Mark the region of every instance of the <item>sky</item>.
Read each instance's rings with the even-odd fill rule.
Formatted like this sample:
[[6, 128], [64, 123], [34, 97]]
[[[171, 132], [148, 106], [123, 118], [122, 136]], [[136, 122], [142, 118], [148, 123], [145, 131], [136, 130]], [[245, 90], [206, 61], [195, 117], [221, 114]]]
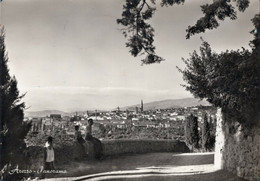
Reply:
[[120, 106], [139, 104], [142, 99], [144, 102], [191, 97], [193, 96], [180, 85], [185, 83], [182, 78], [182, 74], [175, 67], [185, 68], [182, 58], [188, 58], [190, 53], [199, 49], [201, 42], [200, 37], [209, 42], [216, 53], [230, 49], [249, 48], [248, 43], [254, 37], [249, 33], [253, 28], [251, 20], [259, 10], [259, 0], [251, 0], [249, 8], [243, 13], [238, 12], [238, 19], [234, 21], [228, 19], [220, 23], [220, 28], [193, 36], [187, 41], [185, 37], [187, 25], [194, 25], [197, 19], [202, 16], [200, 5], [212, 2], [211, 0], [204, 0], [188, 1], [183, 5], [165, 8], [160, 7], [157, 0], [158, 7], [154, 17], [150, 22], [155, 30], [155, 44], [157, 54], [163, 57], [165, 61], [159, 64], [141, 65], [141, 57], [132, 57], [125, 46], [126, 40], [120, 31], [120, 27], [115, 20], [120, 17], [122, 12], [123, 0], [4, 0], [1, 4], [1, 24], [5, 26], [6, 36], [5, 41], [9, 59], [10, 74], [15, 75], [18, 82], [18, 87], [21, 93], [26, 93], [24, 100], [29, 111], [49, 110], [54, 109], [64, 111], [71, 111], [93, 109], [110, 109]]

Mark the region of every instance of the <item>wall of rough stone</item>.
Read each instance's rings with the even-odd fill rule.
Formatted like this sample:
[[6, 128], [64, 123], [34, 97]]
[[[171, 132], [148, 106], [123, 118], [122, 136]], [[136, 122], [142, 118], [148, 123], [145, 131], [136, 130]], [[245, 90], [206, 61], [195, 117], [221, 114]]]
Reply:
[[[102, 141], [103, 152], [105, 156], [117, 155], [129, 153], [138, 153], [161, 152], [189, 152], [188, 148], [184, 142], [169, 140], [110, 140], [106, 141]], [[58, 167], [70, 162], [74, 161], [78, 161], [85, 160], [83, 150], [80, 144], [76, 143], [77, 142], [73, 142], [69, 145], [62, 145], [58, 147], [54, 145], [55, 153], [55, 165]], [[43, 159], [44, 153], [44, 147], [38, 147], [34, 146], [32, 147], [28, 147], [28, 155], [29, 163], [28, 165], [30, 169], [39, 169], [43, 166], [44, 158]], [[89, 148], [91, 153], [93, 153], [93, 147]]]
[[138, 153], [159, 152], [189, 152], [188, 148], [184, 142], [169, 140], [111, 140], [107, 141], [102, 141], [104, 154], [107, 155], [116, 155], [130, 153]]
[[223, 161], [223, 151], [225, 143], [225, 135], [223, 130], [222, 130], [224, 126], [223, 123], [223, 119], [221, 111], [221, 109], [218, 109], [216, 116], [217, 117], [216, 128], [216, 136], [215, 147], [214, 162], [214, 166], [218, 169], [222, 169], [224, 168]]
[[221, 169], [225, 169], [238, 175], [239, 176], [249, 180], [253, 180], [260, 181], [260, 123], [251, 128], [247, 128], [243, 126], [234, 120], [230, 120], [230, 118], [219, 110], [218, 109], [217, 118], [216, 143], [215, 148], [215, 166]]

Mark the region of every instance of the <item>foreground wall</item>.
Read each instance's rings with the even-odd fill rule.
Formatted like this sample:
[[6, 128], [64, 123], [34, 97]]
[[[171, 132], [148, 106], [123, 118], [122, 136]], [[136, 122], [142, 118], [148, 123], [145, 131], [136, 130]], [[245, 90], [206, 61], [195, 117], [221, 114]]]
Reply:
[[107, 155], [115, 155], [129, 153], [139, 153], [158, 152], [189, 152], [188, 148], [184, 142], [169, 140], [114, 140], [108, 141], [102, 141], [104, 154]]
[[[68, 163], [72, 161], [81, 160], [84, 158], [84, 154], [83, 150], [79, 144], [75, 143], [71, 143], [71, 145], [64, 145], [57, 147], [54, 146], [55, 154], [55, 166], [58, 167], [61, 165]], [[44, 148], [39, 146], [30, 146], [32, 147], [28, 147], [28, 158], [29, 162], [28, 163], [28, 168], [34, 170], [40, 169], [43, 166], [44, 162]]]
[[[102, 141], [103, 152], [105, 156], [110, 156], [131, 153], [138, 153], [161, 152], [189, 152], [188, 148], [184, 142], [169, 140], [111, 140], [107, 141]], [[54, 147], [55, 149], [55, 163], [58, 167], [64, 164], [74, 161], [79, 161], [84, 160], [84, 153], [82, 147], [77, 142], [73, 142], [69, 145], [62, 145], [58, 147]], [[44, 151], [43, 147], [37, 147], [29, 147], [28, 150], [29, 163], [28, 166], [31, 169], [40, 169], [43, 164], [43, 151]], [[92, 147], [88, 149], [93, 149]]]
[[217, 119], [216, 142], [215, 149], [215, 166], [221, 169], [225, 169], [234, 173], [241, 177], [245, 178], [249, 180], [260, 180], [260, 128], [259, 124], [250, 129], [242, 126], [234, 120], [227, 120], [227, 115], [222, 114], [220, 109], [218, 110]]

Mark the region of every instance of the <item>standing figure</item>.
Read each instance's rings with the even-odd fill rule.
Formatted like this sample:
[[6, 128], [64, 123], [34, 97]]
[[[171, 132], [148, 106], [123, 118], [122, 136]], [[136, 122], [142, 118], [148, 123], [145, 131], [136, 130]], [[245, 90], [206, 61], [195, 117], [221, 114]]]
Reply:
[[90, 140], [89, 141], [93, 138], [92, 135], [92, 131], [93, 119], [89, 119], [88, 122], [88, 124], [86, 128], [86, 140]]
[[47, 170], [54, 170], [54, 161], [55, 157], [54, 156], [53, 141], [53, 137], [49, 136], [45, 145], [44, 156], [44, 169]]

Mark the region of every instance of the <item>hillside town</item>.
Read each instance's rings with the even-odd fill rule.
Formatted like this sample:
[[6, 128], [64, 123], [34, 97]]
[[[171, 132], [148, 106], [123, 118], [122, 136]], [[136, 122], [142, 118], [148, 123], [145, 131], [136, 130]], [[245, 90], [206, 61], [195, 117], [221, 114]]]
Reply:
[[[31, 121], [32, 125], [30, 133], [33, 137], [39, 134], [49, 135], [55, 133], [61, 133], [65, 136], [73, 138], [75, 131], [75, 125], [79, 125], [81, 133], [85, 135], [88, 119], [94, 119], [93, 134], [101, 139], [110, 139], [131, 138], [136, 139], [140, 138], [163, 139], [178, 139], [183, 140], [184, 130], [184, 123], [187, 117], [192, 114], [198, 117], [199, 124], [201, 124], [205, 113], [211, 117], [211, 121], [215, 121], [216, 108], [209, 106], [200, 106], [177, 108], [146, 110], [142, 100], [140, 106], [133, 109], [128, 109], [122, 110], [118, 107], [111, 111], [89, 111], [72, 114], [71, 116], [64, 116], [60, 114], [51, 114], [44, 117], [26, 117], [24, 121]], [[152, 133], [154, 135], [147, 136]], [[123, 135], [127, 134], [127, 136]]]

